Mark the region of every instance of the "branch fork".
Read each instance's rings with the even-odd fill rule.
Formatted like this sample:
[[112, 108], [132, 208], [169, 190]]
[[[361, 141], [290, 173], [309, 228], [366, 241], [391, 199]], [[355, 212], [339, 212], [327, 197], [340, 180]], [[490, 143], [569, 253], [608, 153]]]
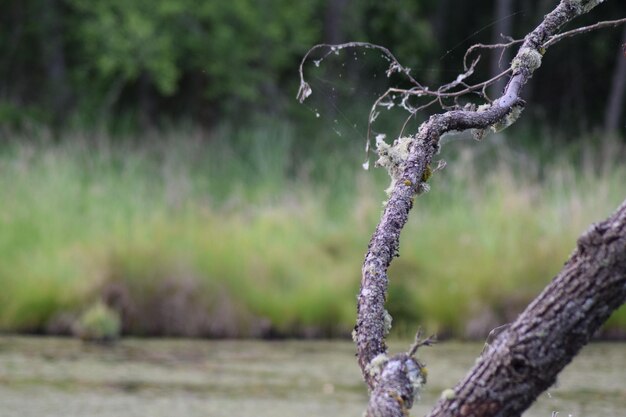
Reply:
[[[494, 45], [475, 45], [468, 50], [464, 58], [465, 72], [453, 81], [433, 91], [417, 82], [386, 48], [364, 43], [351, 43], [334, 46], [320, 45], [312, 48], [304, 58], [300, 67], [301, 84], [298, 99], [303, 100], [311, 94], [311, 87], [304, 81], [303, 65], [310, 52], [319, 47], [330, 47], [328, 54], [347, 47], [378, 48], [391, 60], [390, 71], [404, 73], [414, 85], [410, 90], [390, 89], [375, 102], [370, 115], [370, 130], [378, 105], [389, 105], [388, 98], [393, 93], [410, 96], [431, 98], [426, 104], [418, 107], [404, 106], [412, 115], [436, 103], [449, 111], [431, 116], [419, 128], [416, 135], [397, 139], [393, 145], [378, 145], [381, 164], [389, 170], [392, 180], [389, 196], [379, 223], [370, 241], [363, 265], [357, 309], [357, 321], [353, 335], [357, 348], [358, 362], [370, 392], [370, 399], [366, 413], [369, 417], [405, 417], [427, 378], [427, 368], [416, 358], [417, 348], [433, 344], [432, 338], [422, 340], [420, 332], [408, 352], [388, 357], [385, 339], [392, 321], [384, 307], [387, 296], [389, 264], [399, 254], [399, 238], [413, 204], [414, 197], [424, 189], [425, 175], [439, 149], [439, 140], [445, 132], [472, 130], [481, 138], [487, 129], [498, 130], [514, 123], [525, 104], [520, 95], [524, 86], [539, 67], [546, 49], [561, 39], [600, 28], [622, 23], [625, 19], [590, 26], [558, 34], [559, 29], [577, 16], [588, 12], [603, 0], [562, 0], [525, 39]], [[430, 416], [508, 416], [518, 416], [529, 406], [537, 395], [553, 383], [556, 376], [614, 309], [626, 301], [626, 202], [611, 218], [587, 233], [561, 273], [512, 325], [496, 338], [467, 377], [452, 390], [446, 390]], [[465, 79], [471, 76], [479, 58], [474, 58], [468, 68], [466, 62], [470, 54], [479, 49], [507, 48], [522, 43], [509, 68], [489, 81], [472, 85], [466, 84]], [[510, 77], [502, 95], [492, 103], [486, 96], [484, 89], [505, 75]], [[459, 106], [456, 100], [463, 95], [476, 92], [491, 104], [476, 108]], [[586, 298], [591, 294], [609, 302], [593, 310], [595, 304]], [[455, 105], [445, 106], [445, 99], [454, 99]], [[598, 233], [607, 228], [613, 228], [611, 233]], [[396, 159], [389, 157], [394, 151]]]

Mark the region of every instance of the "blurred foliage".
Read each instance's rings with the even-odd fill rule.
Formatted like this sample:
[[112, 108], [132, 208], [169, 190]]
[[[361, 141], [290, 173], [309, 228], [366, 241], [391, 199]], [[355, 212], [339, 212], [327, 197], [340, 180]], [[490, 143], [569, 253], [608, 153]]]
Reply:
[[[208, 140], [203, 130], [153, 135], [135, 142], [116, 142], [108, 136], [74, 135], [59, 141], [36, 142], [17, 135], [9, 146], [0, 146], [0, 254], [0, 331], [57, 333], [59, 317], [76, 317], [99, 299], [119, 313], [124, 334], [139, 335], [235, 337], [308, 336], [348, 335], [355, 322], [355, 301], [364, 251], [381, 211], [389, 178], [384, 170], [363, 171], [359, 144], [353, 144], [352, 152], [313, 148], [304, 160], [292, 158], [298, 135], [291, 126], [265, 123], [262, 127], [223, 131]], [[581, 232], [592, 222], [606, 217], [626, 196], [625, 148], [623, 143], [587, 137], [576, 147], [563, 145], [553, 136], [541, 136], [542, 150], [526, 146], [536, 138], [519, 136], [505, 143], [495, 134], [482, 142], [452, 141], [440, 153], [450, 164], [431, 178], [432, 191], [419, 200], [402, 236], [401, 255], [390, 267], [389, 305], [395, 331], [411, 337], [418, 324], [447, 336], [483, 337], [496, 325], [512, 320], [563, 265]], [[626, 327], [626, 308], [620, 309], [607, 324], [606, 334], [623, 335]]]
[[120, 337], [121, 323], [118, 313], [110, 308], [102, 302], [97, 302], [86, 310], [76, 323], [75, 334], [82, 339], [86, 341], [101, 342], [110, 342]]
[[[285, 0], [152, 0], [5, 0], [0, 3], [0, 125], [13, 128], [35, 123], [51, 124], [61, 127], [143, 123], [143, 127], [171, 121], [188, 121], [209, 126], [224, 118], [241, 122], [271, 113], [291, 117], [308, 113], [295, 103], [298, 62], [312, 45], [326, 41], [368, 41], [389, 47], [419, 80], [435, 85], [456, 78], [464, 50], [474, 42], [492, 42], [490, 29], [494, 21], [494, 1], [410, 0], [377, 1], [367, 0], [313, 0], [301, 3]], [[542, 69], [529, 88], [536, 102], [534, 116], [545, 122], [586, 129], [596, 127], [601, 120], [619, 43], [619, 30], [611, 29], [569, 40], [550, 50]], [[385, 89], [390, 80], [383, 76], [372, 79], [372, 72], [384, 75], [385, 62], [379, 55], [358, 65], [351, 64], [346, 78], [340, 79], [339, 71], [330, 71], [325, 79], [339, 86], [346, 84], [358, 90], [374, 85]], [[524, 36], [541, 18], [550, 6], [542, 0], [522, 0], [515, 2], [515, 12], [511, 17], [514, 37]], [[625, 16], [625, 3], [611, 0], [574, 25]], [[351, 61], [351, 50], [324, 63], [332, 70]], [[488, 59], [484, 59], [476, 77], [485, 79]], [[348, 108], [355, 100], [341, 96], [336, 104]], [[371, 96], [361, 104], [371, 105]]]
[[67, 3], [75, 13], [70, 22], [75, 30], [69, 34], [79, 50], [81, 58], [77, 65], [78, 74], [106, 85], [111, 85], [117, 78], [129, 82], [136, 81], [143, 72], [150, 77], [158, 92], [166, 96], [174, 93], [180, 74], [178, 63], [182, 52], [176, 43], [175, 31], [182, 29], [177, 24], [177, 18], [184, 10], [183, 2], [153, 1], [143, 0], [135, 1], [113, 0], [101, 1], [71, 0]]

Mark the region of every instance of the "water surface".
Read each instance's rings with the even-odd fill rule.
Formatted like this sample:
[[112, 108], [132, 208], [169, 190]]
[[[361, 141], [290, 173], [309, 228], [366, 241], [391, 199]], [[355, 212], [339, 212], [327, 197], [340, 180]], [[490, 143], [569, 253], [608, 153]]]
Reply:
[[[249, 416], [261, 417], [302, 416], [314, 417], [349, 416], [360, 417], [368, 400], [354, 356], [354, 346], [348, 341], [286, 341], [274, 342], [240, 341], [156, 340], [127, 339], [112, 347], [88, 345], [73, 339], [0, 337], [0, 416], [46, 417], [135, 417], [209, 416], [214, 417]], [[542, 396], [525, 417], [550, 417], [552, 411], [559, 411], [559, 417], [615, 417], [624, 415], [626, 408], [626, 344], [601, 343], [588, 346], [560, 376], [558, 385]], [[412, 416], [425, 415], [445, 388], [451, 387], [467, 372], [482, 348], [481, 344], [442, 343], [434, 347], [423, 349], [421, 356], [429, 368], [429, 382], [420, 402], [413, 408]], [[409, 343], [392, 343], [392, 351], [406, 350]]]

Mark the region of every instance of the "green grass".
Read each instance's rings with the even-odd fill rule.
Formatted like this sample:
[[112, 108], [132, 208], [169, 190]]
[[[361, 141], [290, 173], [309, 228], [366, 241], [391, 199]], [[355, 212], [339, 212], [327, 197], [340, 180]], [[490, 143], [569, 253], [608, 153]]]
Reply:
[[[362, 257], [383, 205], [386, 173], [361, 170], [362, 144], [308, 144], [305, 152], [297, 146], [297, 132], [283, 124], [254, 129], [223, 129], [211, 135], [196, 131], [149, 134], [139, 140], [114, 141], [104, 135], [72, 134], [57, 142], [16, 139], [0, 147], [0, 329], [7, 331], [46, 331], [64, 316], [75, 317], [102, 297], [122, 313], [125, 333], [144, 334], [237, 336], [347, 334], [353, 325]], [[401, 256], [392, 264], [389, 307], [398, 332], [412, 332], [418, 323], [433, 331], [465, 336], [481, 334], [485, 328], [513, 318], [557, 272], [573, 248], [577, 237], [591, 222], [604, 218], [626, 197], [626, 150], [615, 141], [524, 151], [524, 145], [497, 137], [480, 143], [463, 141], [447, 144], [440, 156], [448, 160], [448, 167], [433, 176], [431, 192], [419, 198], [401, 242]], [[609, 329], [626, 331], [626, 310], [622, 309], [611, 318]]]

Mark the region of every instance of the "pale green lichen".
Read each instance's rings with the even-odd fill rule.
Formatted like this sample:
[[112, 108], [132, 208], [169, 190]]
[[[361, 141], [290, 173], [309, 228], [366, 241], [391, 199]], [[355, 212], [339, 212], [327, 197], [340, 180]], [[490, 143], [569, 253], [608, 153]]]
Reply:
[[523, 110], [523, 106], [516, 105], [512, 107], [510, 111], [506, 114], [504, 118], [498, 122], [490, 126], [491, 130], [494, 132], [499, 132], [505, 129], [515, 123], [520, 116]]
[[389, 312], [385, 309], [384, 312], [384, 321], [383, 319], [384, 327], [384, 336], [388, 335], [392, 327], [392, 323], [393, 319]]
[[521, 49], [517, 56], [513, 60], [511, 65], [511, 69], [515, 72], [519, 72], [524, 71], [531, 73], [537, 69], [541, 66], [542, 56], [538, 51], [532, 48], [525, 47]]
[[579, 15], [589, 12], [592, 9], [603, 2], [605, 0], [569, 0], [569, 5], [573, 7]]
[[376, 355], [366, 366], [365, 371], [373, 377], [377, 377], [381, 374], [383, 369], [389, 360], [388, 356], [383, 353]]
[[[483, 139], [490, 131], [497, 133], [505, 129], [515, 123], [520, 116], [523, 110], [523, 106], [517, 105], [512, 107], [510, 111], [499, 121], [491, 125], [487, 128], [483, 129], [472, 129], [471, 133], [474, 139], [479, 141]], [[490, 107], [488, 104], [480, 106], [477, 110], [478, 112], [483, 111]]]
[[453, 389], [445, 389], [441, 394], [441, 399], [444, 400], [453, 400], [455, 397], [455, 393]]
[[406, 374], [411, 384], [413, 397], [417, 400], [419, 400], [419, 395], [427, 381], [427, 370], [420, 362], [416, 360], [411, 362], [407, 363], [407, 372]]
[[[479, 141], [481, 140], [487, 135], [488, 131], [487, 129], [472, 129], [471, 132], [472, 137], [476, 140]], [[491, 104], [487, 103], [483, 103], [485, 104], [482, 104], [477, 107], [476, 112], [483, 112], [491, 108]]]
[[487, 134], [488, 133], [488, 129], [472, 129], [471, 132], [472, 137], [476, 140], [479, 141], [483, 139]]
[[391, 183], [389, 187], [386, 191], [389, 196], [396, 183], [400, 179], [402, 166], [408, 157], [409, 151], [408, 149], [413, 137], [401, 137], [395, 140], [393, 145], [390, 145], [384, 141], [384, 135], [380, 135], [376, 137], [376, 147], [379, 157], [376, 162], [376, 166], [381, 166], [386, 168], [391, 178]]

